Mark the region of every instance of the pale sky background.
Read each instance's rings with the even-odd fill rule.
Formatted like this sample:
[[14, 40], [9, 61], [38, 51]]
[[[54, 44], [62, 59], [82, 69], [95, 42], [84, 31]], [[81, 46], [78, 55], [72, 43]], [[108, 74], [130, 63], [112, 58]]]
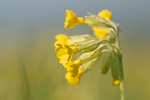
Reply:
[[[1, 0], [0, 3], [0, 29], [6, 28], [9, 27], [21, 26], [25, 28], [26, 29], [33, 29], [45, 27], [53, 28], [57, 26], [59, 28], [63, 28], [63, 22], [65, 21], [64, 16], [65, 18], [65, 10], [69, 9], [70, 10], [74, 11], [77, 15], [83, 17], [85, 16], [87, 11], [96, 14], [100, 11], [104, 9], [107, 9], [111, 11], [113, 15], [113, 20], [119, 23], [124, 31], [131, 30], [135, 33], [147, 35], [149, 30], [150, 24], [150, 6], [149, 8], [150, 1], [148, 0]], [[125, 34], [131, 34], [129, 32]]]
[[[120, 35], [121, 34], [120, 38], [123, 42], [127, 43], [128, 42], [131, 47], [133, 47], [132, 45], [136, 44], [140, 44], [142, 46], [146, 46], [144, 47], [140, 47], [143, 48], [148, 47], [150, 35], [150, 6], [149, 8], [150, 1], [148, 0], [1, 0], [0, 3], [0, 44], [4, 47], [6, 47], [6, 44], [10, 45], [11, 44], [15, 44], [15, 40], [17, 39], [16, 43], [20, 43], [30, 41], [27, 45], [34, 41], [35, 41], [36, 37], [39, 34], [44, 36], [47, 37], [47, 36], [39, 32], [41, 31], [41, 32], [45, 30], [49, 36], [49, 40], [55, 41], [54, 40], [54, 38], [56, 34], [60, 33], [69, 34], [67, 35], [80, 34], [93, 34], [92, 29], [86, 26], [77, 26], [77, 27], [70, 30], [67, 30], [62, 27], [64, 27], [65, 17], [65, 10], [70, 10], [74, 11], [77, 15], [78, 16], [82, 17], [86, 16], [88, 11], [89, 12], [95, 14], [104, 9], [109, 9], [112, 13], [112, 15], [113, 21], [120, 24], [121, 31]], [[51, 46], [53, 46], [53, 42], [51, 42]]]

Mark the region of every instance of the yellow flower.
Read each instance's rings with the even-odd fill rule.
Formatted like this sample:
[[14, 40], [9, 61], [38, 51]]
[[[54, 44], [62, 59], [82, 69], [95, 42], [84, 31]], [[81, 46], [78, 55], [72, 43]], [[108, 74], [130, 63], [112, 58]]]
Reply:
[[61, 34], [60, 34], [56, 36], [56, 40], [57, 40], [55, 43], [55, 49], [56, 47], [55, 52], [58, 54], [56, 56], [60, 59], [59, 62], [64, 65], [65, 65], [69, 62], [67, 61], [71, 61], [72, 57], [72, 55], [76, 53], [78, 49], [78, 48], [71, 45], [71, 44], [73, 41], [68, 38], [68, 36]]
[[68, 62], [68, 64], [64, 67], [68, 69], [66, 70], [71, 73], [71, 77], [76, 77], [78, 74], [78, 69], [80, 66], [81, 64], [82, 66], [82, 61], [81, 63], [80, 59], [76, 59], [78, 60]]
[[84, 24], [85, 21], [86, 20], [81, 17], [77, 17], [75, 13], [73, 11], [67, 10], [66, 11], [66, 19], [65, 17], [66, 21], [64, 24], [65, 24], [64, 28], [66, 29], [70, 29], [75, 27], [76, 25], [80, 25]]
[[79, 72], [76, 77], [72, 77], [72, 76], [71, 72], [67, 72], [65, 75], [66, 80], [67, 78], [68, 83], [72, 84], [70, 85], [74, 85], [78, 86], [80, 82], [80, 79], [84, 72], [85, 71], [79, 70]]
[[58, 54], [56, 56], [60, 59], [59, 62], [64, 65], [66, 65], [68, 62], [69, 60], [70, 62], [73, 54], [71, 48], [69, 46], [65, 46], [60, 44], [61, 45], [58, 45], [57, 49], [54, 51]]
[[104, 39], [108, 34], [107, 29], [103, 29], [93, 28], [94, 34], [95, 36], [101, 39]]
[[[101, 29], [93, 28], [94, 34], [95, 36], [101, 39], [104, 39], [107, 35], [108, 37], [108, 34], [107, 29]], [[109, 21], [111, 21], [111, 12], [107, 10], [103, 10], [103, 11], [98, 13], [98, 16], [100, 16], [104, 18]]]
[[55, 41], [55, 46], [57, 46], [57, 44], [61, 43], [67, 45], [68, 45], [67, 42], [69, 40], [68, 36], [63, 34], [58, 34], [60, 35], [56, 35], [56, 37], [55, 37], [57, 41], [56, 43]]
[[112, 17], [111, 19], [111, 12], [107, 10], [103, 10], [97, 14], [99, 15], [97, 16], [100, 16], [106, 19], [106, 20], [111, 21]]

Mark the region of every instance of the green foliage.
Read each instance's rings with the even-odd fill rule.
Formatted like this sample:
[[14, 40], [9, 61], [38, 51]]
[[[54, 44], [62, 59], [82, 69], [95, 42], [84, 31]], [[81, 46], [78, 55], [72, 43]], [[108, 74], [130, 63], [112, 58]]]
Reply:
[[100, 70], [102, 72], [100, 73], [106, 74], [111, 66], [113, 62], [113, 60], [112, 53], [110, 53], [107, 57], [106, 55], [102, 62], [102, 66]]

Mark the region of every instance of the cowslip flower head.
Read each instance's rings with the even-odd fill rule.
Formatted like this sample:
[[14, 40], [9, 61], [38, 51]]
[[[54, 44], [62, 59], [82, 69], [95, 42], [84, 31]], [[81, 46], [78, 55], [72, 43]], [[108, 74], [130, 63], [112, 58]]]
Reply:
[[66, 22], [63, 24], [65, 24], [64, 28], [66, 29], [70, 29], [75, 27], [76, 25], [80, 25], [84, 24], [85, 21], [86, 20], [81, 17], [77, 17], [75, 13], [74, 12], [70, 10], [66, 10], [66, 15], [65, 13], [66, 17], [65, 20], [66, 18]]
[[[119, 66], [118, 61], [118, 60], [121, 55], [121, 53], [118, 42], [118, 34], [117, 25], [112, 22], [111, 19], [111, 14], [108, 10], [104, 10], [97, 15], [94, 15], [90, 13], [87, 14], [90, 16], [85, 16], [86, 19], [81, 18], [77, 17], [75, 13], [67, 9], [66, 13], [66, 17], [65, 28], [68, 29], [75, 27], [76, 25], [80, 25], [84, 24], [88, 26], [93, 28], [94, 33], [96, 37], [93, 37], [87, 34], [83, 35], [69, 36], [61, 34], [56, 36], [55, 49], [56, 47], [55, 52], [57, 53], [57, 57], [61, 60], [59, 62], [63, 65], [67, 72], [65, 76], [69, 84], [78, 86], [80, 82], [80, 80], [83, 74], [89, 71], [95, 63], [97, 61], [100, 59], [104, 59], [102, 61], [102, 65], [100, 69], [102, 74], [106, 74], [110, 68], [113, 79], [113, 85], [118, 86], [120, 83], [120, 75], [118, 67]], [[72, 61], [72, 57], [72, 56], [77, 53], [77, 55], [73, 58], [76, 60]]]
[[58, 54], [56, 56], [60, 59], [59, 62], [64, 65], [66, 65], [70, 60], [71, 62], [72, 56], [72, 55], [76, 53], [78, 48], [79, 47], [75, 47], [71, 45], [72, 41], [73, 40], [69, 39], [67, 35], [60, 34], [56, 36], [56, 40], [57, 40], [54, 45], [55, 45], [55, 52]]

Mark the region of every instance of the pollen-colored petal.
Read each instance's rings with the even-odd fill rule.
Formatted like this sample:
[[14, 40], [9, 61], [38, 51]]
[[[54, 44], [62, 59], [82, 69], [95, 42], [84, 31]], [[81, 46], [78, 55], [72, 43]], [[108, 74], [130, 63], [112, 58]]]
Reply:
[[78, 86], [80, 82], [80, 79], [77, 77], [71, 77], [71, 73], [69, 72], [67, 72], [65, 76], [66, 80], [67, 78], [68, 83], [70, 83], [72, 85]]
[[55, 37], [57, 41], [54, 43], [55, 48], [55, 52], [58, 54], [56, 56], [60, 59], [59, 61], [64, 67], [70, 60], [71, 62], [72, 56], [72, 55], [76, 53], [78, 51], [78, 47], [73, 46], [70, 44], [74, 41], [70, 39], [69, 38], [68, 36], [63, 34], [60, 34]]
[[67, 41], [68, 40], [68, 36], [63, 34], [57, 34], [59, 35], [55, 35], [57, 36], [55, 37], [57, 41]]
[[77, 53], [79, 47], [75, 47], [74, 46], [70, 47], [72, 50], [73, 55], [74, 54]]
[[68, 10], [66, 10], [66, 15], [65, 13], [66, 17], [65, 20], [66, 18], [66, 22], [64, 24], [66, 25], [64, 26], [67, 30], [68, 29], [75, 27], [77, 23], [77, 18], [76, 14], [72, 11]]
[[99, 11], [98, 16], [100, 16], [104, 18], [109, 21], [111, 21], [112, 17], [111, 19], [111, 12], [107, 10], [102, 10], [102, 12], [100, 12]]
[[108, 37], [108, 34], [107, 29], [103, 29], [93, 28], [94, 34], [95, 36], [101, 39], [104, 39], [107, 35]]
[[80, 69], [77, 69], [81, 66], [79, 65], [82, 65], [82, 61], [81, 63], [80, 59], [78, 59], [74, 61], [71, 61], [64, 67], [67, 68], [67, 71], [70, 72], [72, 77], [76, 77], [78, 74], [78, 70]]
[[59, 61], [62, 65], [65, 65], [69, 62], [67, 61], [70, 61], [69, 57], [70, 59], [70, 55], [67, 54], [62, 56], [61, 57]]
[[75, 13], [73, 11], [67, 10], [66, 11], [66, 15], [65, 13], [66, 17], [65, 18], [66, 22], [63, 24], [65, 24], [64, 27], [65, 29], [69, 29], [73, 28], [77, 25], [81, 25], [84, 24], [84, 19], [80, 17], [77, 17]]
[[56, 56], [60, 59], [59, 62], [64, 65], [66, 65], [68, 61], [69, 62], [71, 60], [73, 53], [71, 52], [72, 50], [68, 47], [70, 46], [62, 46], [60, 45], [59, 47], [55, 49], [55, 50], [57, 54]]

